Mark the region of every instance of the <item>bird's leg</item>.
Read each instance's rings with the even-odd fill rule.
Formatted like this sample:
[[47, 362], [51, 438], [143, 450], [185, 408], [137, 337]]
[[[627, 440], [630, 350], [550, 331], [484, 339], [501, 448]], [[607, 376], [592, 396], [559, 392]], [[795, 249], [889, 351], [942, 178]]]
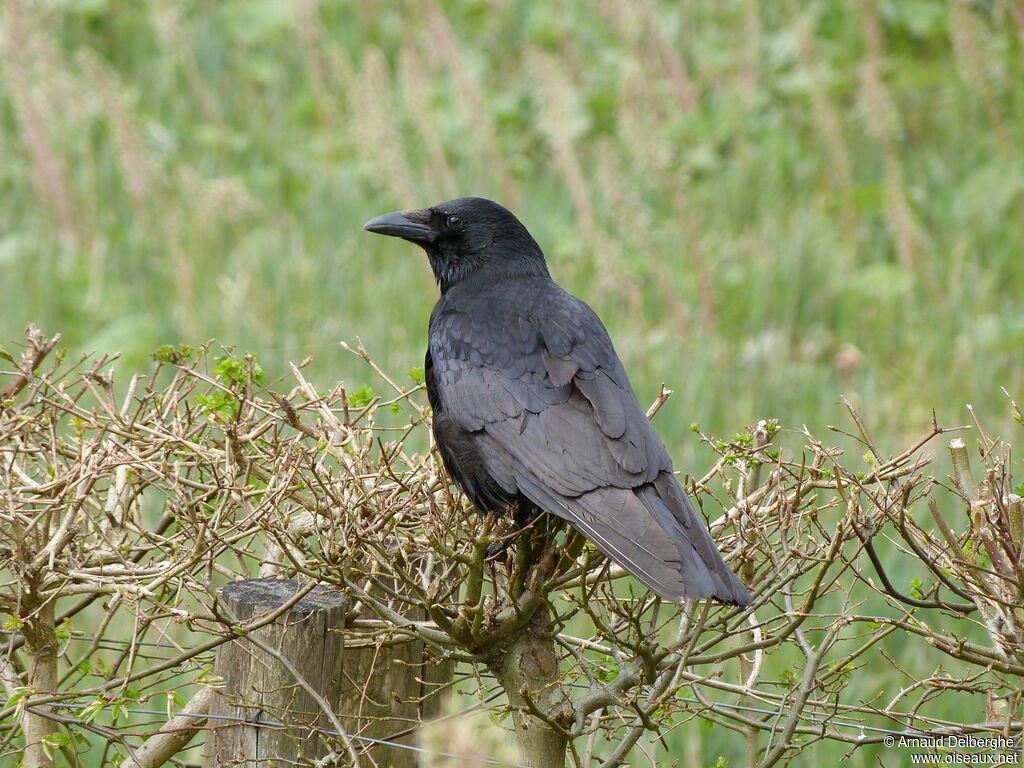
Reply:
[[553, 575], [562, 558], [566, 554], [565, 547], [568, 541], [559, 546], [556, 542], [556, 538], [560, 531], [565, 527], [562, 521], [554, 515], [548, 514], [540, 518], [536, 525], [536, 532], [531, 535], [531, 545], [535, 551], [533, 557], [535, 564], [529, 581], [533, 584], [533, 590]]
[[585, 544], [585, 539], [577, 530], [571, 529], [563, 545], [563, 550], [559, 561], [556, 570], [559, 575], [567, 572], [577, 564], [577, 560]]
[[531, 527], [541, 514], [541, 510], [535, 505], [519, 501], [506, 507], [507, 512], [511, 514], [513, 521], [513, 526], [489, 545], [487, 551], [487, 558], [491, 560], [506, 551], [513, 542], [525, 531]]

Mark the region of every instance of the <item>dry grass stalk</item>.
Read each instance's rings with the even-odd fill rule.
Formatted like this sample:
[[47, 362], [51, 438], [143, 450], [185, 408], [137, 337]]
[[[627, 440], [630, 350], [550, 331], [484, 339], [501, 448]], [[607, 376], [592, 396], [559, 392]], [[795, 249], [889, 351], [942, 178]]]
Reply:
[[790, 1], [788, 6], [795, 17], [794, 26], [797, 58], [800, 66], [809, 76], [810, 99], [813, 124], [828, 151], [828, 174], [838, 193], [843, 226], [847, 264], [855, 263], [859, 249], [859, 233], [853, 193], [853, 174], [848, 143], [844, 134], [841, 121], [827, 89], [814, 45], [811, 23], [807, 17], [799, 14], [795, 2]]
[[904, 269], [913, 274], [924, 274], [935, 290], [934, 280], [929, 271], [921, 268], [920, 253], [927, 244], [927, 239], [910, 205], [905, 177], [898, 149], [902, 129], [898, 112], [884, 83], [884, 42], [881, 20], [873, 0], [861, 0], [859, 6], [868, 52], [861, 68], [861, 95], [864, 123], [867, 130], [881, 145], [884, 168], [885, 219], [895, 242], [897, 256]]
[[983, 103], [998, 137], [997, 149], [1005, 159], [1013, 159], [1015, 143], [1010, 133], [1000, 100], [996, 92], [996, 82], [989, 64], [990, 59], [985, 31], [977, 18], [977, 13], [966, 0], [950, 0], [950, 37], [960, 73], [964, 81], [979, 88]]
[[58, 227], [65, 238], [73, 242], [78, 239], [76, 215], [71, 184], [62, 158], [51, 146], [48, 127], [52, 122], [46, 108], [45, 97], [41, 98], [36, 82], [39, 75], [33, 62], [37, 64], [41, 61], [25, 52], [45, 43], [39, 39], [33, 14], [40, 12], [34, 4], [16, 0], [7, 0], [4, 6], [6, 34], [1, 49], [4, 73], [10, 84], [10, 92], [18, 119], [22, 141], [32, 161], [32, 179], [40, 202], [53, 210]]
[[575, 90], [559, 63], [552, 57], [536, 49], [528, 51], [527, 61], [534, 78], [539, 110], [539, 127], [550, 146], [554, 166], [563, 179], [570, 193], [579, 219], [581, 232], [586, 242], [593, 242], [595, 235], [595, 216], [590, 196], [591, 192], [582, 168], [577, 148], [577, 142], [585, 128], [572, 108], [576, 95]]

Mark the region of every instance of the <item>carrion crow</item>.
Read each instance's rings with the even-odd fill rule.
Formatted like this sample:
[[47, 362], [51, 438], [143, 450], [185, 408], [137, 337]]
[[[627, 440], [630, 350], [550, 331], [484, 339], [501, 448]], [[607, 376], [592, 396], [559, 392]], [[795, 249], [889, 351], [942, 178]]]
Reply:
[[541, 248], [520, 221], [501, 205], [481, 198], [461, 198], [421, 210], [394, 212], [370, 220], [363, 229], [412, 241], [425, 250], [442, 294], [430, 317], [425, 375], [436, 443], [446, 468], [479, 511], [513, 511], [520, 521], [543, 509], [566, 521], [604, 553], [663, 598], [676, 602], [689, 598], [711, 598], [727, 604], [746, 605], [751, 599], [746, 589], [721, 558], [705, 524], [674, 475], [671, 460], [636, 397], [604, 325], [590, 307], [552, 281]]

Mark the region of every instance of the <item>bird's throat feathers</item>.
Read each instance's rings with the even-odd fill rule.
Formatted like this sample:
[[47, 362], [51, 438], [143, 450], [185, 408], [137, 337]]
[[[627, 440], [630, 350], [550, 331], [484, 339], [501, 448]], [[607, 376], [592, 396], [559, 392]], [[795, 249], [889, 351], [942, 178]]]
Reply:
[[525, 238], [494, 240], [478, 250], [452, 247], [447, 243], [441, 242], [425, 248], [429, 262], [442, 294], [463, 281], [469, 280], [493, 283], [508, 279], [533, 276], [550, 277], [542, 250], [529, 234], [524, 231]]

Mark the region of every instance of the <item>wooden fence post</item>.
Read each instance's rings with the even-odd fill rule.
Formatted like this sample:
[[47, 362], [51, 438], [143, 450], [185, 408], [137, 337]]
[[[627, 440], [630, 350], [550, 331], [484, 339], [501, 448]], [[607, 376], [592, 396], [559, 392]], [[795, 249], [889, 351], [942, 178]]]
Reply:
[[[330, 704], [356, 749], [380, 765], [414, 768], [417, 763], [415, 751], [375, 744], [371, 739], [383, 739], [409, 745], [415, 744], [415, 724], [439, 713], [443, 696], [437, 694], [451, 678], [451, 664], [436, 664], [425, 658], [423, 644], [414, 640], [380, 648], [373, 646], [344, 648], [344, 625], [349, 601], [341, 594], [321, 585], [306, 595], [273, 623], [254, 631], [254, 636], [292, 664], [310, 686]], [[276, 655], [270, 655], [242, 636], [218, 648], [215, 673], [225, 681], [222, 695], [215, 696], [208, 722], [210, 729], [205, 751], [205, 768], [230, 765], [245, 768], [265, 768], [310, 763], [330, 752], [330, 746], [317, 730], [334, 730], [327, 716]], [[222, 601], [226, 612], [239, 623], [277, 609], [294, 596], [300, 585], [292, 579], [255, 579], [233, 582], [224, 587]]]
[[[219, 647], [216, 660], [216, 674], [224, 680], [223, 695], [215, 697], [207, 724], [211, 727], [205, 751], [205, 768], [233, 765], [255, 768], [305, 758], [313, 761], [330, 751], [313, 729], [331, 730], [324, 712], [280, 662], [242, 637]], [[290, 661], [311, 686], [333, 706], [338, 705], [344, 644], [343, 631], [346, 599], [340, 594], [318, 586], [273, 623], [254, 631], [258, 638]], [[258, 579], [232, 582], [223, 589], [222, 602], [227, 613], [240, 623], [279, 608], [296, 594], [300, 584], [292, 580]], [[260, 721], [286, 723], [286, 728], [259, 725]]]

